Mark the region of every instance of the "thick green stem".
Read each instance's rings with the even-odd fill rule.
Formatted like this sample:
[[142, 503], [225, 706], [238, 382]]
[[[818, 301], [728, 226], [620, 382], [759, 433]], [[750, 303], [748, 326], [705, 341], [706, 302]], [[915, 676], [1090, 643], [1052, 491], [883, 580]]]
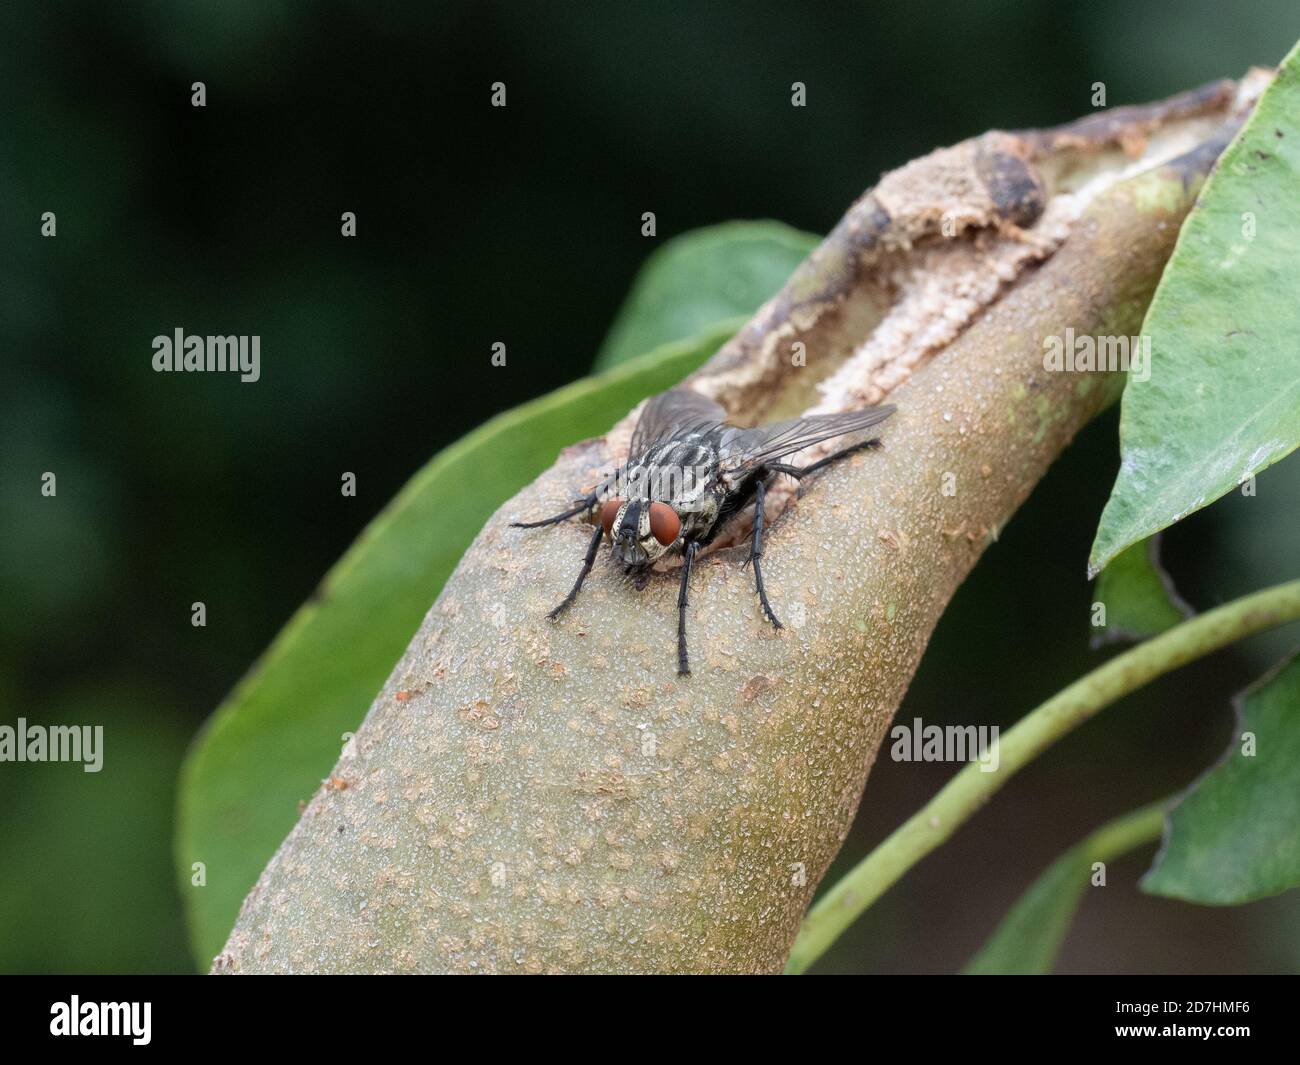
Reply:
[[1192, 619], [1113, 658], [1040, 705], [1000, 739], [998, 771], [985, 773], [975, 762], [963, 769], [925, 806], [848, 873], [813, 906], [802, 925], [785, 971], [803, 973], [839, 936], [864, 911], [918, 861], [944, 841], [1020, 769], [1057, 740], [1113, 702], [1162, 675], [1240, 639], [1300, 617], [1300, 579], [1244, 597]]

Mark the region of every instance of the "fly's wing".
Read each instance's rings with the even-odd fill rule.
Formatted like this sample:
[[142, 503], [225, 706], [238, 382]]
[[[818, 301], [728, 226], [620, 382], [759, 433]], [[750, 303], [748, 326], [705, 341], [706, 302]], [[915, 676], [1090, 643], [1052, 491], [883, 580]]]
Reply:
[[887, 419], [897, 409], [892, 405], [884, 405], [851, 412], [809, 416], [752, 428], [732, 430], [723, 441], [723, 469], [738, 480], [766, 463], [776, 461], [822, 441], [868, 428]]
[[640, 456], [650, 445], [666, 438], [683, 429], [707, 424], [716, 425], [725, 421], [726, 413], [720, 405], [693, 390], [682, 388], [676, 388], [655, 396], [648, 401], [633, 432], [629, 452], [632, 457]]

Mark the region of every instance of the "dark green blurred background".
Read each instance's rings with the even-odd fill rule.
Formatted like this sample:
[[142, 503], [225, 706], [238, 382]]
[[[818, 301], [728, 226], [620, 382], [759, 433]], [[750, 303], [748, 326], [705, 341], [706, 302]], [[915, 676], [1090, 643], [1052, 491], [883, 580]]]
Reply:
[[[169, 854], [176, 772], [187, 741], [363, 526], [430, 455], [494, 413], [584, 374], [640, 262], [668, 236], [725, 219], [770, 217], [822, 233], [881, 171], [987, 128], [1055, 124], [1089, 111], [1093, 82], [1105, 81], [1110, 105], [1147, 100], [1278, 60], [1300, 33], [1296, 4], [1150, 3], [771, 3], [554, 6], [454, 3], [6, 4], [0, 17], [0, 348], [5, 362], [0, 395], [0, 720], [105, 724], [105, 769], [0, 763], [0, 971], [191, 971]], [[1029, 769], [949, 845], [904, 880], [822, 963], [822, 971], [952, 971], [963, 964], [1030, 879], [1059, 851], [1108, 817], [1189, 783], [1230, 738], [1229, 697], [1286, 649], [1276, 636], [1205, 662], [1118, 706]], [[942, 623], [901, 714], [934, 722], [1008, 723], [1090, 665], [1085, 553], [1117, 464], [1114, 411], [1082, 436], [982, 563]], [[1148, 898], [1133, 889], [1147, 855], [1114, 868], [1111, 891], [1090, 892], [1059, 966], [1066, 971], [1293, 971], [1300, 967], [1300, 902], [1292, 896], [1219, 911]], [[1294, 458], [1260, 477], [1257, 498], [1229, 497], [1166, 537], [1166, 557], [1187, 598], [1202, 608], [1295, 573], [1300, 482]], [[261, 334], [262, 381], [152, 373], [150, 339], [179, 325], [192, 332]], [[952, 767], [878, 763], [845, 855], [857, 857], [937, 789]], [[494, 340], [509, 344], [509, 370], [488, 373]], [[509, 108], [488, 108], [489, 84], [507, 82]], [[339, 471], [358, 473], [359, 497], [340, 497]], [[358, 213], [358, 239], [338, 235], [343, 210]], [[40, 213], [57, 212], [58, 238], [39, 237]], [[208, 603], [208, 627], [190, 627], [192, 601]], [[638, 234], [645, 210], [658, 215], [657, 241]], [[207, 83], [207, 109], [190, 107], [192, 81]], [[788, 105], [794, 80], [808, 85], [807, 108]], [[45, 470], [58, 473], [57, 499], [38, 493]]]

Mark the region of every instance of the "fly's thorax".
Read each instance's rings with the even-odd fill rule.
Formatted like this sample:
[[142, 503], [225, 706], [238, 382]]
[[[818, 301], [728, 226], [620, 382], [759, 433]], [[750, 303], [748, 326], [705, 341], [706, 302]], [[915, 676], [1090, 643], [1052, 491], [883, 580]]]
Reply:
[[689, 436], [652, 446], [642, 455], [629, 462], [620, 473], [612, 494], [625, 499], [663, 502], [668, 504], [682, 517], [710, 507], [719, 475], [719, 455], [717, 449], [704, 440]]

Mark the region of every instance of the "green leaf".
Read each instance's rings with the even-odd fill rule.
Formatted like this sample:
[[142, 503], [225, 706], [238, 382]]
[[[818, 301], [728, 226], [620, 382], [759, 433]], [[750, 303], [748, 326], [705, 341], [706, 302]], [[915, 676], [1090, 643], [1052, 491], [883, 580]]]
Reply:
[[717, 323], [730, 321], [733, 332], [778, 289], [821, 239], [774, 221], [728, 222], [686, 233], [667, 242], [647, 259], [604, 341], [595, 363], [597, 369], [610, 367], [670, 341], [692, 336]]
[[1002, 923], [964, 970], [967, 975], [1014, 974], [1049, 974], [1084, 893], [1091, 881], [1093, 862], [1107, 862], [1159, 837], [1166, 802], [1147, 805], [1107, 824], [1056, 860], [1031, 886], [1006, 915]]
[[1171, 581], [1159, 562], [1159, 536], [1154, 536], [1124, 550], [1103, 571], [1097, 581], [1095, 599], [1105, 607], [1105, 624], [1093, 639], [1094, 646], [1115, 641], [1145, 639], [1165, 631], [1191, 616], [1193, 612], [1177, 594]]
[[[181, 777], [175, 857], [196, 956], [203, 968], [222, 946], [245, 896], [298, 817], [298, 802], [310, 798], [341, 754], [346, 732], [356, 727], [468, 545], [494, 511], [553, 462], [560, 447], [601, 433], [642, 398], [668, 388], [695, 369], [730, 336], [730, 327], [665, 347], [601, 375], [582, 380], [497, 417], [435, 456], [402, 490], [327, 575], [316, 595], [291, 618], [262, 658], [213, 716], [188, 756]], [[191, 886], [193, 862], [205, 863], [206, 886]]]
[[1299, 300], [1297, 296], [1297, 249], [1300, 245], [1300, 61], [1293, 49], [1242, 130], [1223, 155], [1184, 226], [1143, 324], [1152, 352], [1149, 381], [1131, 371], [1123, 397], [1120, 426], [1121, 467], [1098, 530], [1089, 561], [1090, 573], [1095, 574], [1123, 549], [1203, 507], [1292, 451], [1300, 441]]
[[1274, 895], [1300, 884], [1300, 658], [1297, 654], [1236, 700], [1239, 724], [1235, 739], [1222, 761], [1198, 781], [1170, 814], [1163, 848], [1141, 885], [1146, 892], [1207, 904], [1236, 904]]

